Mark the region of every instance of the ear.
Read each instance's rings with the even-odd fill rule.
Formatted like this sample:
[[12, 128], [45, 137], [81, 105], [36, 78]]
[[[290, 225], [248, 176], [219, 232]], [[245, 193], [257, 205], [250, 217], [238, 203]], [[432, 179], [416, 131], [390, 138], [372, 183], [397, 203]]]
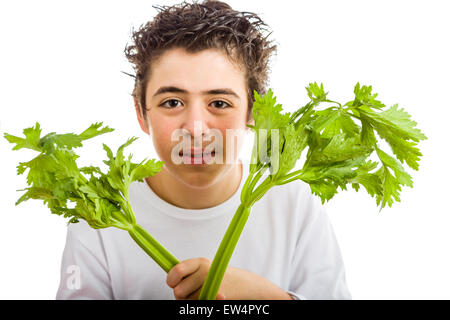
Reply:
[[149, 131], [149, 129], [147, 123], [148, 122], [146, 118], [145, 120], [143, 114], [141, 111], [140, 105], [136, 98], [134, 98], [135, 109], [138, 121], [141, 128], [146, 134], [150, 134]]

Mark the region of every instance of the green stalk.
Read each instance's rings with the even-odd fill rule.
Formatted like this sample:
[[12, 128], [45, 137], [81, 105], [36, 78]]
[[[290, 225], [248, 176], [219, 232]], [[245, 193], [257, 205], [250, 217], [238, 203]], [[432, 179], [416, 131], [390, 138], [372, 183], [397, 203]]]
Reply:
[[[241, 202], [222, 240], [214, 258], [206, 278], [199, 296], [199, 300], [212, 300], [216, 299], [220, 286], [230, 260], [247, 221], [252, 207], [268, 190], [274, 186], [274, 182], [268, 177], [248, 196], [244, 197], [249, 201]], [[246, 194], [255, 187], [252, 180], [252, 188], [243, 188], [242, 194]], [[256, 181], [260, 179], [262, 175], [252, 178]]]
[[247, 220], [251, 210], [251, 208], [241, 203], [236, 212], [222, 240], [203, 285], [199, 298], [201, 300], [215, 300], [227, 267]]
[[122, 201], [123, 212], [118, 211], [112, 213], [112, 217], [116, 220], [116, 227], [120, 228], [127, 231], [135, 242], [164, 270], [167, 274], [171, 268], [180, 262], [166, 249], [146, 231], [146, 230], [136, 223], [136, 220], [128, 198], [128, 194], [126, 194]]
[[251, 207], [264, 196], [267, 191], [275, 185], [274, 181], [269, 177], [261, 183], [252, 194], [249, 207], [250, 206]]
[[293, 181], [299, 179], [303, 172], [303, 168], [299, 170], [295, 171], [283, 177], [276, 182], [276, 185], [281, 185], [292, 182]]
[[251, 198], [250, 197], [251, 193], [253, 190], [258, 181], [259, 181], [264, 173], [267, 169], [267, 167], [266, 166], [262, 166], [264, 167], [260, 168], [256, 175], [253, 178], [252, 176], [252, 181], [247, 186], [247, 182], [250, 180], [248, 178], [243, 188], [243, 191], [246, 193], [243, 193], [243, 197], [241, 197], [241, 202], [244, 203], [245, 203], [245, 199]]
[[123, 199], [126, 200], [122, 203], [122, 207], [128, 219], [132, 225], [136, 224], [136, 220], [130, 203], [129, 196], [127, 193], [125, 196], [127, 198]]
[[137, 224], [134, 224], [128, 231], [130, 235], [137, 244], [158, 264], [164, 271], [169, 272], [179, 261], [157, 241], [143, 228]]

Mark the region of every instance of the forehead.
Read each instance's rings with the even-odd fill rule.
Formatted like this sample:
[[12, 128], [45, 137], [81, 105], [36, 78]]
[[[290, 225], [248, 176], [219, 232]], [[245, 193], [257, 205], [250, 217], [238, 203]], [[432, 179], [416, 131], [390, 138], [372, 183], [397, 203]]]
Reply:
[[151, 76], [148, 82], [148, 90], [156, 90], [156, 87], [174, 85], [182, 87], [191, 92], [199, 92], [204, 90], [225, 87], [231, 88], [241, 94], [245, 94], [245, 75], [244, 70], [231, 60], [225, 53], [215, 49], [208, 49], [193, 53], [188, 52], [182, 48], [174, 48], [166, 51], [155, 61], [151, 65]]

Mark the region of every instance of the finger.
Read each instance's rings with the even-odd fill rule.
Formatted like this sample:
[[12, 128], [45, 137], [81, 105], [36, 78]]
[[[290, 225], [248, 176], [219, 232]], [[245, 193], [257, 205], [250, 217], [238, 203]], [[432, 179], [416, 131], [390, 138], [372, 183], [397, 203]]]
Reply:
[[[192, 300], [198, 300], [199, 297], [201, 292], [202, 287], [200, 287], [189, 296], [188, 295], [187, 299]], [[225, 300], [226, 298], [224, 294], [220, 293], [218, 293], [216, 299], [217, 300]]]
[[195, 271], [199, 269], [200, 266], [197, 260], [198, 259], [190, 259], [188, 260], [182, 261], [176, 265], [169, 271], [167, 275], [166, 282], [169, 287], [173, 288], [179, 284], [182, 279], [190, 274], [194, 273]]
[[196, 290], [190, 295], [185, 299], [192, 300], [198, 300], [199, 297], [201, 292], [201, 287]]
[[174, 294], [176, 299], [197, 299], [204, 281], [207, 274], [199, 270], [183, 279], [174, 289]]

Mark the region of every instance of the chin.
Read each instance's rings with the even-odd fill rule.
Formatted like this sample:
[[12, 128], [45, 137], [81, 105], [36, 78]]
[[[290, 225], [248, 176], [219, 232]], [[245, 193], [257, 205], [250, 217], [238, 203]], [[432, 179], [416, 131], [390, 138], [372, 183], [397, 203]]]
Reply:
[[226, 165], [211, 164], [209, 165], [195, 166], [182, 164], [178, 165], [171, 163], [169, 166], [166, 161], [165, 169], [175, 178], [182, 183], [191, 188], [198, 188], [200, 189], [207, 188], [215, 184], [226, 171]]
[[201, 189], [210, 187], [214, 185], [224, 173], [219, 170], [214, 171], [210, 170], [182, 170], [177, 177], [180, 181], [191, 188], [196, 188]]

